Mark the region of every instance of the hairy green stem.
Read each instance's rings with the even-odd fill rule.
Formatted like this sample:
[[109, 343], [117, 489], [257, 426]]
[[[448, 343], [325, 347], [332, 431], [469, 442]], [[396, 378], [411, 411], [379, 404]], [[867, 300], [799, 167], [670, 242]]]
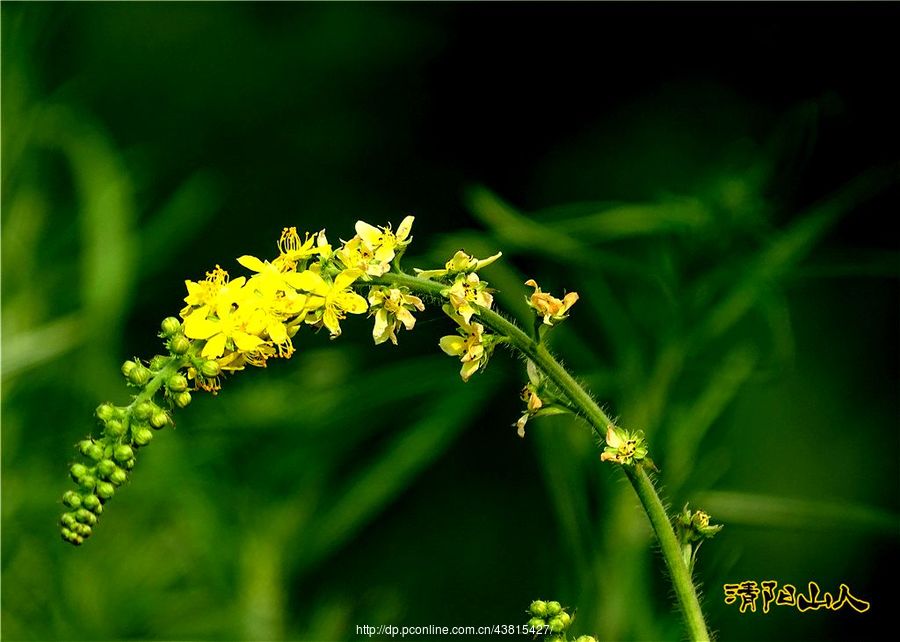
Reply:
[[[651, 480], [642, 465], [628, 466], [623, 465], [622, 469], [638, 496], [659, 542], [691, 640], [702, 641], [710, 639], [694, 585], [670, 520]], [[550, 353], [544, 345], [536, 342], [516, 325], [492, 310], [480, 307], [478, 315], [483, 324], [503, 336], [538, 367], [568, 398], [598, 435], [603, 438], [607, 428], [612, 422], [590, 395]], [[392, 286], [404, 286], [414, 293], [440, 298], [447, 285], [401, 273], [388, 273], [381, 277], [372, 279], [369, 283]]]
[[634, 488], [657, 536], [662, 554], [669, 570], [670, 576], [692, 640], [710, 640], [694, 584], [689, 570], [682, 555], [682, 551], [663, 504], [643, 466], [636, 466], [622, 466], [623, 470]]

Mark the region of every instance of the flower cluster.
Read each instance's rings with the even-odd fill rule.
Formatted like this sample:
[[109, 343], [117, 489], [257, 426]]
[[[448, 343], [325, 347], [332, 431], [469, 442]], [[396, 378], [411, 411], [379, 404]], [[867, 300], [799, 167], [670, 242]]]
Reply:
[[460, 371], [461, 378], [466, 382], [476, 372], [485, 367], [496, 346], [503, 338], [487, 332], [483, 324], [472, 318], [480, 314], [480, 308], [489, 309], [493, 304], [493, 296], [485, 281], [481, 280], [476, 272], [497, 260], [502, 255], [499, 253], [487, 259], [480, 260], [460, 250], [447, 262], [443, 270], [417, 270], [419, 277], [442, 282], [447, 286], [440, 293], [449, 301], [441, 307], [446, 315], [457, 324], [457, 334], [441, 337], [439, 345], [447, 355], [459, 357], [462, 365]]
[[[531, 604], [527, 612], [531, 617], [525, 625], [537, 635], [545, 636], [545, 642], [568, 642], [567, 632], [574, 620], [574, 616], [570, 615], [566, 609], [557, 601], [534, 600]], [[595, 637], [588, 635], [583, 635], [574, 639], [574, 642], [596, 642]]]
[[[407, 216], [394, 232], [392, 226], [378, 227], [357, 220], [354, 236], [334, 249], [323, 231], [300, 234], [295, 227], [285, 228], [276, 244], [278, 255], [268, 260], [245, 254], [236, 260], [249, 274], [233, 278], [218, 265], [200, 281], [185, 280], [186, 294], [180, 314], [163, 320], [161, 332], [167, 351], [145, 363], [137, 359], [126, 361], [122, 370], [129, 384], [138, 389], [129, 405], [101, 404], [96, 413], [104, 428], [101, 437], [88, 437], [77, 445], [84, 462], [72, 464], [70, 473], [79, 490], [66, 492], [63, 500], [68, 509], [61, 519], [63, 539], [78, 545], [89, 536], [105, 504], [126, 481], [135, 463], [135, 451], [151, 442], [154, 431], [172, 424], [171, 412], [190, 403], [192, 390], [220, 391], [223, 376], [252, 366], [265, 367], [269, 359], [289, 358], [296, 352], [296, 335], [303, 326], [326, 330], [332, 339], [342, 335], [341, 323], [349, 315], [369, 314], [374, 320], [372, 335], [375, 344], [397, 343], [400, 329], [413, 330], [416, 320], [413, 313], [424, 311], [424, 302], [410, 291], [411, 277], [400, 272], [398, 262], [410, 243], [413, 217]], [[418, 281], [424, 291], [443, 300], [442, 311], [456, 324], [457, 333], [440, 338], [439, 346], [446, 354], [459, 358], [463, 382], [485, 367], [497, 345], [510, 340], [508, 336], [491, 333], [484, 315], [493, 306], [493, 292], [477, 272], [499, 259], [500, 253], [481, 260], [460, 250], [446, 262], [443, 269], [418, 271]], [[515, 424], [521, 437], [530, 417], [570, 411], [559, 391], [529, 362], [529, 381], [521, 395], [527, 409]], [[528, 282], [536, 289], [529, 302], [545, 325], [552, 326], [562, 320], [579, 295], [570, 292], [561, 300], [540, 291], [533, 279]], [[607, 457], [625, 464], [643, 458], [647, 449], [626, 444]]]
[[158, 355], [145, 364], [138, 359], [126, 361], [121, 369], [129, 384], [139, 390], [126, 407], [103, 403], [96, 411], [103, 428], [101, 437], [88, 437], [76, 446], [84, 461], [71, 466], [70, 473], [78, 488], [65, 493], [63, 501], [67, 509], [60, 519], [62, 539], [77, 545], [90, 536], [104, 505], [126, 481], [135, 463], [135, 452], [153, 439], [153, 431], [172, 425], [171, 410], [189, 405], [192, 390], [219, 391], [222, 375], [252, 366], [264, 367], [270, 358], [289, 358], [295, 353], [294, 337], [302, 325], [327, 329], [333, 339], [341, 335], [341, 322], [349, 314], [362, 314], [370, 310], [375, 317], [374, 342], [397, 341], [396, 333], [401, 325], [411, 330], [416, 322], [410, 311], [424, 309], [421, 300], [401, 288], [370, 287], [368, 300], [353, 290], [362, 282], [385, 274], [409, 244], [413, 217], [406, 217], [395, 234], [390, 227], [375, 227], [358, 220], [355, 236], [333, 251], [323, 231], [301, 237], [295, 228], [286, 228], [276, 244], [279, 255], [270, 261], [247, 255], [237, 261], [253, 274], [234, 278], [218, 265], [200, 281], [185, 281], [187, 292], [180, 315], [163, 320], [161, 335], [165, 340], [168, 355]]

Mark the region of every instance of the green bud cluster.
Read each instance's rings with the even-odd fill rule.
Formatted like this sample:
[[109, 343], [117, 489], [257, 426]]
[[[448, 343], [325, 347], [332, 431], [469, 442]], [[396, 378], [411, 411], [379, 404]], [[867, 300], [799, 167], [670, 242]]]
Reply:
[[136, 452], [153, 440], [155, 431], [173, 425], [171, 414], [172, 409], [186, 407], [191, 401], [189, 373], [203, 381], [221, 375], [219, 364], [191, 354], [193, 343], [184, 336], [181, 322], [174, 316], [162, 321], [160, 334], [168, 349], [168, 355], [157, 355], [146, 364], [136, 358], [124, 362], [121, 369], [128, 385], [140, 389], [129, 406], [118, 406], [108, 402], [101, 404], [95, 411], [102, 430], [100, 436], [87, 437], [75, 446], [82, 460], [72, 464], [69, 471], [77, 489], [65, 491], [62, 500], [66, 509], [60, 520], [62, 539], [78, 546], [90, 536], [106, 504], [127, 481], [136, 461]]
[[[544, 637], [545, 642], [568, 642], [567, 632], [574, 620], [574, 616], [572, 615], [556, 601], [534, 600], [526, 613], [530, 616], [526, 626], [535, 629], [536, 634]], [[597, 642], [592, 636], [584, 635], [577, 638], [574, 642]]]

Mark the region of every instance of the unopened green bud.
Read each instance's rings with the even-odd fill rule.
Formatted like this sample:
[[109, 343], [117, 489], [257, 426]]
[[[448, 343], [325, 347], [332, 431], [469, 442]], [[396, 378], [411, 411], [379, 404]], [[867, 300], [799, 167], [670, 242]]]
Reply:
[[181, 328], [181, 322], [175, 317], [167, 317], [162, 321], [161, 326], [162, 335], [166, 337], [170, 337], [178, 332]]
[[562, 608], [558, 601], [551, 601], [546, 603], [547, 611], [547, 615], [552, 617], [557, 615], [561, 612]]
[[82, 503], [83, 507], [89, 510], [93, 511], [96, 507], [100, 505], [100, 500], [96, 495], [90, 494], [84, 497]]
[[80, 494], [74, 491], [69, 491], [65, 492], [63, 496], [63, 501], [66, 506], [77, 509], [81, 506], [82, 502], [82, 498]]
[[73, 480], [77, 483], [83, 478], [87, 475], [88, 471], [87, 467], [82, 464], [73, 464], [70, 468], [70, 474]]
[[211, 360], [206, 360], [201, 364], [200, 369], [201, 374], [205, 377], [211, 378], [219, 376], [221, 373], [221, 368], [217, 361]]
[[126, 470], [132, 470], [134, 467], [135, 463], [135, 459], [133, 458], [122, 463], [123, 468]]
[[547, 625], [544, 619], [537, 617], [533, 617], [527, 623], [528, 628], [542, 629]]
[[61, 533], [62, 538], [66, 541], [75, 545], [79, 545], [83, 542], [83, 538], [79, 535], [68, 528], [62, 528]]
[[86, 524], [82, 524], [78, 523], [71, 529], [79, 535], [85, 538], [89, 537], [92, 532], [92, 530], [90, 526]]
[[99, 419], [103, 421], [107, 421], [113, 417], [115, 413], [115, 409], [112, 404], [108, 403], [104, 403], [97, 407], [96, 411], [96, 415]]
[[112, 497], [115, 493], [115, 488], [113, 484], [108, 482], [99, 482], [96, 489], [97, 495], [104, 499], [108, 499]]
[[87, 457], [94, 461], [100, 461], [103, 457], [103, 448], [98, 444], [92, 444], [85, 453]]
[[80, 508], [75, 513], [75, 519], [79, 522], [85, 524], [94, 525], [97, 521], [97, 517], [91, 512], [84, 508]]
[[171, 392], [181, 392], [186, 390], [188, 386], [187, 378], [181, 374], [176, 374], [169, 378], [166, 385]]
[[127, 475], [125, 471], [119, 468], [118, 468], [109, 475], [109, 481], [116, 485], [120, 485], [124, 483], [127, 479]]
[[134, 454], [133, 450], [129, 445], [121, 444], [114, 449], [113, 455], [115, 460], [121, 463], [126, 462], [134, 458]]
[[551, 632], [556, 633], [560, 633], [565, 630], [565, 626], [562, 619], [558, 615], [550, 619], [548, 623]]
[[192, 399], [191, 394], [186, 391], [178, 393], [174, 397], [174, 401], [177, 407], [184, 408], [189, 405]]
[[110, 419], [106, 424], [105, 429], [105, 433], [111, 437], [119, 437], [125, 433], [125, 427], [121, 420], [115, 419]]
[[101, 503], [96, 506], [92, 511], [95, 515], [99, 517], [102, 514], [103, 510], [103, 504]]
[[97, 472], [99, 476], [107, 480], [111, 474], [118, 468], [111, 459], [104, 459], [98, 463], [97, 468]]
[[134, 413], [135, 418], [141, 421], [145, 421], [150, 418], [156, 408], [154, 404], [148, 401], [144, 401], [135, 406]]
[[90, 439], [80, 441], [77, 445], [77, 449], [82, 455], [87, 456], [88, 451], [95, 443]]
[[169, 421], [169, 417], [167, 413], [160, 410], [152, 415], [150, 419], [150, 424], [153, 428], [157, 429], [161, 429], [167, 425]]
[[91, 490], [95, 487], [96, 483], [96, 479], [92, 474], [87, 474], [79, 479], [79, 484], [82, 488], [87, 490]]
[[576, 638], [575, 642], [597, 642], [596, 638], [592, 636], [588, 635], [583, 635]]
[[128, 375], [129, 381], [136, 386], [144, 386], [149, 380], [151, 376], [150, 370], [141, 364], [136, 364], [134, 368], [131, 369]]
[[67, 527], [71, 528], [78, 521], [76, 521], [74, 513], [70, 512], [62, 514], [60, 521], [61, 525]]
[[121, 369], [122, 374], [126, 377], [130, 377], [132, 371], [136, 368], [137, 364], [134, 361], [128, 360], [122, 364]]
[[190, 349], [191, 345], [191, 341], [184, 336], [180, 334], [169, 339], [168, 343], [168, 347], [171, 352], [177, 355], [185, 355]]
[[561, 620], [564, 628], [565, 629], [569, 627], [571, 623], [571, 616], [567, 612], [563, 610], [557, 617]]
[[139, 428], [133, 432], [132, 438], [135, 445], [140, 447], [149, 444], [153, 437], [152, 431], [147, 428]]
[[168, 364], [169, 358], [162, 355], [155, 355], [150, 361], [149, 366], [152, 371], [159, 371]]
[[545, 601], [541, 600], [536, 600], [531, 603], [529, 610], [531, 614], [539, 618], [545, 617], [547, 614], [547, 605]]

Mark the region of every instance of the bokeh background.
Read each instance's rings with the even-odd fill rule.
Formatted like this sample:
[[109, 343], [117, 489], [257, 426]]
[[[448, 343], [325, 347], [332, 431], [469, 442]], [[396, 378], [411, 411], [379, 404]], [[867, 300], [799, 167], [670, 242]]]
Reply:
[[[617, 470], [602, 464], [588, 430], [569, 418], [535, 419], [523, 441], [515, 436], [522, 363], [504, 352], [467, 385], [436, 343], [449, 325], [430, 309], [397, 348], [371, 346], [369, 321], [351, 319], [340, 342], [306, 332], [293, 360], [231, 378], [217, 398], [201, 395], [141, 455], [131, 483], [111, 502], [91, 540], [78, 550], [60, 541], [56, 525], [74, 443], [94, 429], [92, 410], [100, 401], [128, 399], [117, 370], [123, 358], [156, 354], [158, 321], [180, 309], [184, 278], [198, 279], [217, 262], [236, 272], [239, 254], [272, 255], [279, 230], [288, 224], [348, 239], [358, 217], [379, 224], [417, 215], [408, 265], [437, 266], [461, 246], [481, 256], [502, 249], [505, 260], [484, 271], [502, 307], [529, 324], [523, 280], [535, 276], [546, 290], [580, 292], [572, 318], [553, 336], [554, 348], [625, 426], [646, 429], [671, 506], [702, 506], [727, 528], [701, 551], [698, 569], [710, 624], [724, 640], [865, 639], [894, 624], [900, 505], [898, 422], [898, 107], [894, 63], [898, 6], [511, 4], [2, 4], [2, 635], [6, 640], [352, 640], [358, 624], [469, 625], [522, 623], [532, 598], [557, 599], [578, 610], [574, 630], [606, 640], [678, 640], [684, 635], [644, 516]], [[722, 602], [723, 583], [765, 579], [834, 591], [842, 582], [873, 605], [869, 613], [774, 611], [744, 615]]]

